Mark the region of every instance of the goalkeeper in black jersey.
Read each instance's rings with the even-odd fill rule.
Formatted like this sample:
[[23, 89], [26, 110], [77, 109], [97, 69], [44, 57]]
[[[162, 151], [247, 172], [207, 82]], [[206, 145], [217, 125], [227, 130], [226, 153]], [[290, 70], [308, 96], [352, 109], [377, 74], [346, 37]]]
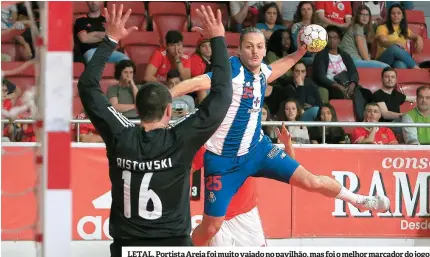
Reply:
[[[135, 125], [113, 108], [101, 90], [99, 83], [106, 63], [120, 40], [138, 28], [133, 27], [126, 29], [124, 26], [132, 11], [130, 9], [123, 15], [123, 5], [116, 12], [114, 4], [109, 14], [105, 8], [106, 26], [106, 36], [87, 65], [78, 83], [79, 95], [86, 113], [106, 144], [110, 180], [112, 185], [112, 200], [109, 231], [113, 239], [111, 246], [111, 256], [121, 256], [121, 246], [191, 246], [190, 234], [191, 230], [189, 174], [192, 160], [196, 152], [210, 137], [216, 130], [224, 118], [232, 100], [231, 69], [224, 37], [225, 33], [219, 10], [215, 18], [211, 9], [202, 7], [198, 12], [203, 24], [203, 34], [210, 39], [213, 53], [212, 58], [212, 78], [203, 75], [181, 83], [169, 92], [166, 86], [159, 83], [145, 83], [137, 94], [135, 102], [141, 121], [141, 125]], [[172, 125], [168, 126], [172, 113], [172, 97], [196, 85], [196, 84], [211, 83], [211, 90], [209, 94], [197, 109]]]

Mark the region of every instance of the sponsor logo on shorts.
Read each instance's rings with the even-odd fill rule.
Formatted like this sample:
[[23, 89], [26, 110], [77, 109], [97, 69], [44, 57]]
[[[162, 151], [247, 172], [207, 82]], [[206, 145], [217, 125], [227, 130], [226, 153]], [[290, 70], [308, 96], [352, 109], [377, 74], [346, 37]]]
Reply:
[[212, 203], [214, 203], [216, 200], [216, 198], [213, 192], [209, 192], [208, 201]]
[[282, 150], [283, 149], [278, 148], [280, 147], [274, 146], [272, 149], [267, 155], [268, 158], [272, 159], [278, 155]]

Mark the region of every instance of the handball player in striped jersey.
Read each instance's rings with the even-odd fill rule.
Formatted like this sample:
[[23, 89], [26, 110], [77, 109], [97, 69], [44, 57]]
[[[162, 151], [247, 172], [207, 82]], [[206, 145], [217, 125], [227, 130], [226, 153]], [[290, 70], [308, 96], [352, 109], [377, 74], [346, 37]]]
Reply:
[[[223, 247], [232, 246], [246, 246], [263, 247], [267, 246], [267, 243], [257, 205], [258, 196], [256, 190], [256, 178], [248, 178], [233, 197], [228, 207], [224, 222], [217, 234], [213, 237], [209, 243], [209, 246], [219, 246]], [[276, 129], [277, 134], [280, 141], [285, 147], [284, 152], [294, 159], [295, 159], [295, 155], [291, 139], [291, 135], [283, 125], [282, 130]], [[203, 146], [196, 155], [193, 161], [192, 172], [203, 168], [203, 160], [204, 150]]]
[[[391, 203], [385, 195], [377, 196], [367, 196], [355, 194], [344, 187], [332, 177], [313, 174], [289, 156], [285, 156], [282, 150], [272, 143], [270, 139], [263, 134], [261, 124], [261, 112], [264, 102], [265, 91], [268, 84], [273, 82], [284, 74], [307, 53], [306, 46], [298, 40], [298, 50], [294, 53], [278, 60], [268, 65], [262, 62], [266, 52], [266, 41], [263, 32], [253, 27], [244, 29], [240, 37], [240, 43], [237, 56], [230, 57], [232, 76], [233, 98], [229, 109], [223, 121], [217, 130], [205, 144], [206, 151], [204, 156], [205, 198], [203, 221], [197, 227], [191, 236], [195, 246], [207, 246], [212, 238], [217, 234], [223, 224], [228, 207], [233, 196], [249, 177], [262, 177], [276, 180], [307, 191], [317, 193], [332, 198], [338, 198], [354, 205], [355, 207], [378, 212], [387, 212]], [[210, 89], [210, 84], [200, 85], [195, 85], [188, 83], [179, 88], [183, 95], [195, 91]], [[210, 74], [205, 76], [214, 79]]]

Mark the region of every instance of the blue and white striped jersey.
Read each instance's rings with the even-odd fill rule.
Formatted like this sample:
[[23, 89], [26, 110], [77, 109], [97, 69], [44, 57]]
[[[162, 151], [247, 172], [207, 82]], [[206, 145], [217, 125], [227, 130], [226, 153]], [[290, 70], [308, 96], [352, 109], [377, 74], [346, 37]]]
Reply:
[[[218, 129], [205, 144], [206, 149], [216, 154], [226, 156], [240, 156], [246, 154], [262, 139], [263, 135], [261, 127], [261, 110], [263, 105], [265, 92], [267, 85], [267, 80], [272, 72], [270, 66], [264, 63], [261, 64], [260, 74], [254, 74], [243, 66], [239, 58], [235, 56], [230, 58], [232, 73], [232, 77], [233, 95], [232, 102], [226, 116]], [[211, 76], [210, 72], [208, 75]]]

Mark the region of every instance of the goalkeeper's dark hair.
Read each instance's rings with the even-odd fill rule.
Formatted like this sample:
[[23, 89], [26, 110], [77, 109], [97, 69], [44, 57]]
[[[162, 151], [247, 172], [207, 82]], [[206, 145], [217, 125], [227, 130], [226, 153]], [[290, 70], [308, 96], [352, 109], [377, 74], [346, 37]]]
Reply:
[[162, 119], [168, 104], [172, 103], [172, 98], [170, 93], [167, 87], [161, 83], [155, 82], [150, 82], [144, 84], [139, 90], [136, 96], [136, 105], [139, 116], [142, 122], [156, 122]]

